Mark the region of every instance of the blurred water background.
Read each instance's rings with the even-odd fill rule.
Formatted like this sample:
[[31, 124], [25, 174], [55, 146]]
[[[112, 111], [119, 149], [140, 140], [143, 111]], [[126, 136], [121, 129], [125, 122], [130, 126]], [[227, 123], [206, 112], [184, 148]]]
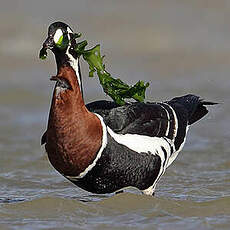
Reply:
[[[1, 0], [0, 15], [0, 131], [0, 230], [15, 229], [26, 230], [49, 229], [108, 229], [112, 230], [141, 229], [173, 230], [194, 229], [206, 230], [219, 229], [230, 229], [230, 115], [230, 78], [230, 0], [194, 0], [190, 1], [174, 0], [128, 0], [124, 1], [98, 0], [45, 0], [36, 1], [26, 0]], [[44, 149], [40, 145], [40, 138], [46, 126], [53, 84], [48, 78], [56, 72], [53, 56], [49, 55], [46, 61], [39, 60], [38, 53], [42, 43], [46, 37], [48, 25], [57, 20], [65, 21], [77, 32], [81, 32], [91, 45], [101, 43], [102, 53], [106, 55], [107, 70], [131, 84], [140, 79], [151, 82], [147, 94], [147, 101], [160, 101], [188, 93], [197, 94], [208, 100], [223, 103], [211, 108], [207, 117], [192, 127], [183, 150], [175, 162], [167, 171], [158, 185], [155, 197], [144, 196], [135, 190], [113, 196], [109, 195], [101, 196], [90, 194], [74, 186], [54, 171], [48, 162]], [[85, 97], [86, 102], [106, 98], [100, 87], [97, 79], [88, 79], [87, 74], [87, 66], [82, 62]]]

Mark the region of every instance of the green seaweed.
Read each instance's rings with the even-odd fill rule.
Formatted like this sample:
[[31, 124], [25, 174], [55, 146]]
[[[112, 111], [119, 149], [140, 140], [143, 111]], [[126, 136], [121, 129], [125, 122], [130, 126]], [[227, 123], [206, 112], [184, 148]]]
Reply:
[[46, 59], [47, 55], [47, 49], [43, 47], [40, 51], [39, 54], [39, 58], [43, 60]]
[[[88, 63], [89, 67], [89, 77], [94, 77], [95, 73], [98, 77], [101, 85], [105, 93], [111, 97], [114, 101], [116, 103], [120, 105], [124, 105], [126, 99], [133, 99], [139, 102], [144, 102], [146, 89], [149, 85], [149, 83], [144, 83], [144, 81], [138, 81], [135, 85], [131, 86], [125, 83], [119, 78], [113, 78], [110, 73], [106, 71], [105, 66], [103, 62], [105, 56], [101, 56], [100, 48], [99, 44], [92, 48], [87, 50], [85, 49], [88, 44], [86, 40], [76, 43], [76, 39], [82, 35], [79, 33], [74, 35], [70, 41], [62, 38], [58, 44], [57, 47], [61, 49], [66, 46], [70, 45], [70, 49], [74, 51], [76, 56], [80, 58], [82, 56], [84, 60]], [[39, 55], [40, 59], [46, 59], [47, 55], [47, 48], [43, 47], [40, 51]]]
[[149, 85], [149, 83], [145, 83], [142, 81], [138, 81], [134, 86], [130, 86], [118, 78], [116, 79], [112, 77], [110, 73], [105, 70], [105, 66], [103, 63], [104, 56], [101, 56], [100, 45], [98, 45], [88, 50], [84, 50], [87, 45], [87, 41], [83, 41], [75, 45], [74, 49], [79, 58], [82, 54], [83, 59], [88, 63], [89, 67], [89, 77], [93, 77], [95, 72], [99, 78], [100, 83], [105, 93], [111, 97], [117, 104], [122, 105], [126, 104], [125, 99], [129, 99], [131, 98], [137, 100], [135, 101], [143, 102], [145, 98], [145, 93], [146, 89]]

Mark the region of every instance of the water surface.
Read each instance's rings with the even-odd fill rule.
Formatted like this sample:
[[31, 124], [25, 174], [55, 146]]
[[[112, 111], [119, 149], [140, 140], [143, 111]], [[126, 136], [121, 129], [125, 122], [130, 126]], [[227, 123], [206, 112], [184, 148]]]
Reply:
[[[115, 1], [93, 0], [77, 1], [31, 1], [27, 0], [13, 1], [1, 2], [0, 16], [1, 20], [0, 67], [0, 106], [0, 150], [1, 154], [0, 169], [0, 229], [18, 229], [22, 230], [53, 229], [175, 229], [230, 229], [230, 148], [229, 144], [230, 134], [230, 97], [229, 93], [230, 83], [229, 77], [230, 69], [230, 31], [229, 26], [230, 16], [230, 3], [224, 0], [184, 1], [173, 0], [169, 1]], [[40, 145], [40, 137], [45, 130], [53, 85], [48, 79], [56, 72], [52, 54], [46, 62], [38, 60], [38, 52], [45, 37], [48, 25], [55, 20], [63, 20], [72, 25], [74, 30], [82, 32], [84, 37], [93, 45], [99, 42], [106, 57], [107, 69], [127, 82], [134, 83], [140, 79], [151, 82], [147, 94], [147, 101], [159, 101], [189, 93], [197, 94], [208, 100], [221, 102], [220, 105], [210, 108], [210, 113], [201, 121], [191, 128], [184, 148], [178, 158], [167, 171], [158, 185], [155, 198], [140, 194], [137, 190], [130, 190], [120, 195], [96, 195], [90, 194], [74, 186], [58, 174], [50, 165], [44, 150]], [[83, 64], [85, 98], [86, 102], [106, 98], [103, 93], [96, 78], [91, 80], [87, 76], [87, 66]]]

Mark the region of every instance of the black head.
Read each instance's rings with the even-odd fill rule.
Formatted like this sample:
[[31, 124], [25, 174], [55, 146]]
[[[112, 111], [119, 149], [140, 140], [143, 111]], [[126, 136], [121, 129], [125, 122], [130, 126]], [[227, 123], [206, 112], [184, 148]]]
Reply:
[[44, 43], [43, 44], [43, 48], [45, 49], [49, 49], [53, 51], [56, 49], [61, 51], [66, 50], [70, 43], [74, 35], [72, 29], [66, 24], [62, 22], [55, 22], [50, 25], [48, 29], [48, 36]]
[[[48, 36], [44, 43], [39, 55], [41, 59], [45, 59], [47, 55], [47, 49], [49, 49], [54, 53], [57, 66], [57, 72], [59, 71], [62, 66], [68, 66], [72, 67], [75, 72], [76, 76], [77, 76], [78, 82], [82, 90], [81, 80], [81, 76], [79, 62], [79, 57], [74, 49], [76, 46], [76, 39], [81, 36], [80, 35], [73, 32], [73, 31], [67, 24], [58, 21], [51, 24], [48, 29]], [[66, 87], [66, 84], [61, 85]]]
[[76, 70], [76, 63], [78, 62], [78, 58], [76, 52], [75, 53], [74, 49], [76, 46], [76, 40], [80, 35], [73, 32], [73, 30], [66, 24], [62, 22], [54, 22], [49, 26], [48, 31], [48, 36], [44, 43], [39, 55], [41, 59], [45, 59], [47, 56], [47, 49], [50, 49], [55, 55], [57, 65], [58, 69], [61, 65], [65, 64], [70, 65]]

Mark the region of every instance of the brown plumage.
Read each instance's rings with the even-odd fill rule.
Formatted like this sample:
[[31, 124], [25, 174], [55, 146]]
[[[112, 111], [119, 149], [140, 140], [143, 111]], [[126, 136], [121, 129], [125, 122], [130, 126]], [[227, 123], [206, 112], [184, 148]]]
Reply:
[[101, 123], [96, 115], [88, 111], [85, 106], [76, 76], [75, 71], [69, 66], [62, 66], [59, 70], [57, 75], [50, 80], [64, 81], [68, 83], [71, 89], [62, 90], [60, 93], [58, 90], [54, 90], [46, 135], [47, 141], [45, 147], [50, 161], [54, 168], [62, 174], [72, 176], [76, 176], [86, 169], [88, 165], [92, 163], [101, 145], [102, 129]]
[[[184, 145], [188, 128], [192, 124], [207, 114], [206, 105], [212, 105], [216, 103], [201, 100], [198, 96], [190, 95], [174, 98], [163, 103], [128, 103], [123, 106], [119, 106], [113, 102], [105, 101], [98, 101], [88, 104], [86, 109], [82, 96], [79, 57], [71, 46], [73, 42], [76, 46], [74, 33], [69, 26], [61, 22], [55, 22], [49, 26], [48, 36], [43, 45], [43, 50], [50, 49], [54, 54], [56, 59], [58, 74], [50, 79], [57, 81], [53, 95], [47, 130], [42, 138], [42, 142], [45, 146], [50, 161], [54, 168], [68, 179], [78, 186], [90, 192], [97, 193], [111, 193], [130, 186], [138, 188], [148, 195], [153, 195], [157, 183], [169, 165], [173, 162]], [[63, 44], [56, 43], [62, 37]]]

